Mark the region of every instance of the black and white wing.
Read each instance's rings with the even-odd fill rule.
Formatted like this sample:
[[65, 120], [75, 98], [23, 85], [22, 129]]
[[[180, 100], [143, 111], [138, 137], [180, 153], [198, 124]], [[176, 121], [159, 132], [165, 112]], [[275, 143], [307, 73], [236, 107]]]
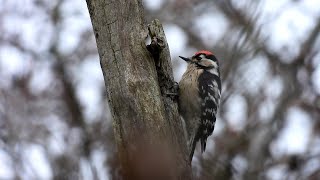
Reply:
[[211, 135], [214, 129], [216, 118], [217, 110], [219, 106], [221, 94], [221, 82], [220, 77], [216, 74], [211, 73], [207, 71], [205, 71], [200, 75], [199, 80], [199, 90], [200, 96], [202, 100], [201, 105], [201, 120], [198, 132], [201, 143], [201, 151], [203, 152], [205, 151], [207, 138]]

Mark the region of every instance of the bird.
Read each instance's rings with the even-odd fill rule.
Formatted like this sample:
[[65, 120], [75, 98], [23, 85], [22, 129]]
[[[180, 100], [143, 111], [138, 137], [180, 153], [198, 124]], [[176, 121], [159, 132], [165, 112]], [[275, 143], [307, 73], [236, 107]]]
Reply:
[[197, 142], [200, 141], [201, 145], [201, 152], [205, 152], [207, 139], [212, 134], [214, 129], [221, 96], [221, 83], [219, 67], [219, 62], [212, 52], [205, 50], [197, 51], [192, 57], [187, 58], [182, 56], [178, 56], [188, 63], [187, 68], [182, 77], [179, 83], [178, 98], [179, 112], [183, 119], [185, 124], [185, 130], [187, 135], [190, 163], [192, 160]]

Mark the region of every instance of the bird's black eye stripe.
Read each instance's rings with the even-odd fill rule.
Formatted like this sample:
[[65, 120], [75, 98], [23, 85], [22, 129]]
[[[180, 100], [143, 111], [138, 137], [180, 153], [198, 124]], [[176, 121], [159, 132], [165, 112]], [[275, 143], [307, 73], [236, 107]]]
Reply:
[[216, 57], [213, 55], [208, 55], [207, 58], [213, 60], [213, 61], [217, 61]]
[[196, 57], [197, 60], [201, 60], [202, 58], [199, 56]]

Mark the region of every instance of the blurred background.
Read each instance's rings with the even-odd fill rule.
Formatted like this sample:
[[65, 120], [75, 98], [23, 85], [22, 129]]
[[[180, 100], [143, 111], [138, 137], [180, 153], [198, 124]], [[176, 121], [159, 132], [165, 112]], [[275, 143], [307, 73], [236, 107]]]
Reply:
[[[207, 150], [202, 156], [197, 152], [193, 161], [193, 169], [196, 179], [269, 179], [273, 180], [292, 179], [320, 179], [320, 0], [247, 0], [243, 1], [227, 0], [144, 0], [145, 16], [147, 23], [157, 17], [164, 24], [174, 67], [175, 80], [179, 81], [186, 67], [185, 63], [178, 59], [178, 55], [190, 56], [198, 50], [206, 49], [212, 51], [220, 61], [223, 85], [222, 100], [215, 131], [208, 140]], [[0, 171], [0, 179], [99, 179], [103, 180], [119, 178], [112, 131], [112, 121], [105, 98], [105, 89], [96, 46], [86, 2], [77, 0], [0, 0]]]

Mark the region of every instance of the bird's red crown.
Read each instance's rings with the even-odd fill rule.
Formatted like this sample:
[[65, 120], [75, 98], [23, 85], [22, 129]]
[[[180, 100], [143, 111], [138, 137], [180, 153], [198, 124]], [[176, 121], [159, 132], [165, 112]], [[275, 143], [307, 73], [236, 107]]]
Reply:
[[211, 55], [213, 55], [213, 53], [209, 51], [205, 50], [203, 50], [196, 52], [195, 55], [196, 56], [200, 54], [205, 54], [206, 56]]

